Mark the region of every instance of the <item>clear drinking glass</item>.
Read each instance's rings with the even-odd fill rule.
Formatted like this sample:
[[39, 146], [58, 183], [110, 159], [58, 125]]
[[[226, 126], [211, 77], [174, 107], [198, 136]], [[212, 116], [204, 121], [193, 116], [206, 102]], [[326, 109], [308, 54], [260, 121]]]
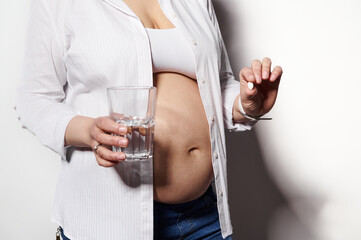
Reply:
[[126, 153], [126, 161], [137, 161], [146, 160], [153, 157], [153, 144], [155, 120], [156, 92], [156, 87], [149, 87], [143, 86], [141, 87], [112, 87], [107, 89], [110, 116], [115, 122], [128, 127], [128, 131], [125, 137], [130, 141], [126, 148], [113, 146], [112, 149], [114, 151]]

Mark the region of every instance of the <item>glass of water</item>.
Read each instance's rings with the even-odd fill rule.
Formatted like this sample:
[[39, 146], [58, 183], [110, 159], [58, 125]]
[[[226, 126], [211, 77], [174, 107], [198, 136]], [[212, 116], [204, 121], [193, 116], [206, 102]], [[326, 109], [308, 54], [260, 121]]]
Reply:
[[129, 143], [127, 147], [119, 147], [113, 146], [112, 151], [122, 152], [126, 154], [126, 161], [139, 161], [146, 160], [153, 157], [153, 144], [155, 120], [156, 92], [156, 87], [140, 86], [142, 87], [112, 87], [107, 89], [110, 116], [114, 121], [122, 125], [127, 126], [128, 130], [127, 134], [124, 137], [128, 138]]

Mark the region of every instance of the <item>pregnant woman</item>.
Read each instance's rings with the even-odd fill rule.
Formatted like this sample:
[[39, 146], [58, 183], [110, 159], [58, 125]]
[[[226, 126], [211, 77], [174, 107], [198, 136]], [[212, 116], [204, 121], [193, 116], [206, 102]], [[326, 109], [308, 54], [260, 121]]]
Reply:
[[[228, 205], [225, 137], [224, 128], [234, 131], [249, 130], [260, 117], [271, 110], [275, 102], [282, 71], [280, 66], [271, 69], [271, 59], [254, 60], [250, 67], [241, 69], [239, 82], [233, 76], [211, 0], [33, 0], [26, 49], [23, 82], [20, 87], [16, 105], [20, 120], [24, 127], [36, 135], [43, 144], [59, 154], [63, 160], [57, 186], [52, 220], [59, 225], [63, 239], [81, 240], [158, 239], [231, 239], [232, 229]], [[157, 95], [154, 140], [154, 159], [135, 163], [126, 162], [124, 153], [111, 151], [110, 146], [128, 146], [127, 138], [110, 134], [124, 135], [127, 129], [108, 118], [106, 88], [114, 86], [157, 86]]]

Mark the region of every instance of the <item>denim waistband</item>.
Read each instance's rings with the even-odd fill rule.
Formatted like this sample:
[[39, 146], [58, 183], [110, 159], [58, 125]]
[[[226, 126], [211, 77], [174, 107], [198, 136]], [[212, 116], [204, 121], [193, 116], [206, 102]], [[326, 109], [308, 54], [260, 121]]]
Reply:
[[154, 209], [155, 211], [159, 210], [163, 211], [168, 210], [174, 211], [175, 210], [183, 211], [181, 210], [187, 209], [191, 206], [198, 206], [203, 205], [205, 201], [209, 202], [210, 201], [216, 203], [217, 201], [216, 195], [214, 193], [212, 187], [212, 185], [210, 185], [204, 194], [198, 198], [187, 202], [176, 204], [170, 204], [159, 202], [154, 200]]

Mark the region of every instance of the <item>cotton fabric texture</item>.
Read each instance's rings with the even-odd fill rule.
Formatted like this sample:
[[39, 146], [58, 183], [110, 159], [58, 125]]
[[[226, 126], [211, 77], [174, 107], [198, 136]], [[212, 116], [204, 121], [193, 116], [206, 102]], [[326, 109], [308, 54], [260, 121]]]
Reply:
[[184, 37], [180, 35], [177, 28], [165, 29], [156, 29], [146, 28], [150, 44], [152, 58], [153, 68], [153, 73], [164, 72], [174, 72], [182, 74], [192, 79], [196, 79], [195, 60], [192, 48], [188, 42]]
[[[146, 31], [140, 20], [122, 0], [32, 0], [23, 73], [23, 80], [18, 90], [18, 95], [15, 107], [23, 127], [35, 134], [43, 145], [47, 146], [61, 156], [61, 169], [56, 189], [52, 220], [64, 228], [66, 236], [73, 240], [153, 239], [153, 162], [131, 163], [123, 162], [112, 168], [105, 168], [98, 166], [91, 148], [64, 147], [64, 136], [67, 125], [72, 118], [78, 115], [96, 117], [108, 115], [106, 88], [113, 86], [153, 86], [152, 64], [149, 41]], [[247, 124], [232, 124], [232, 110], [233, 102], [240, 90], [240, 83], [234, 78], [212, 4], [210, 0], [159, 0], [160, 6], [165, 14], [191, 46], [196, 60], [196, 76], [202, 101], [208, 119], [217, 199], [217, 205], [222, 233], [224, 238], [232, 233], [228, 202], [226, 160], [226, 145], [224, 128], [234, 131], [242, 131], [252, 128]]]

